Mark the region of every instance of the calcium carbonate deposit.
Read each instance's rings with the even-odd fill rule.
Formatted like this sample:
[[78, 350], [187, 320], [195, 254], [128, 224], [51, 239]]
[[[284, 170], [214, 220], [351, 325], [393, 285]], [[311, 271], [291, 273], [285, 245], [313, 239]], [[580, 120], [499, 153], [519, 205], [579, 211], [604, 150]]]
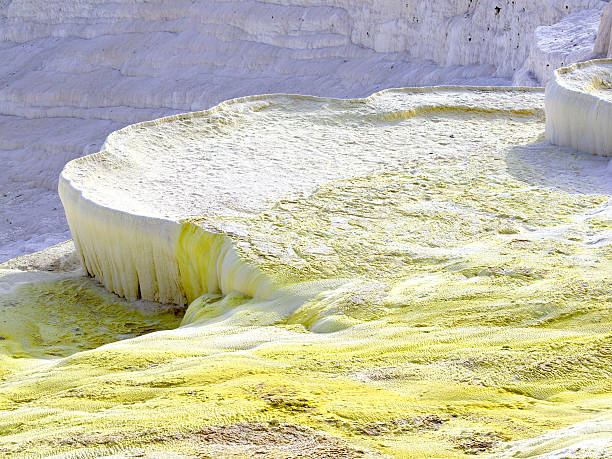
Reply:
[[[0, 146], [2, 150], [0, 260], [46, 248], [0, 263], [0, 457], [130, 458], [261, 457], [612, 457], [612, 191], [610, 87], [612, 17], [611, 4], [596, 0], [520, 0], [352, 1], [344, 0], [210, 1], [0, 0]], [[442, 84], [455, 85], [387, 90], [391, 86]], [[510, 84], [548, 88], [499, 87]]]
[[[200, 455], [294, 457], [304, 454], [314, 457], [460, 457], [478, 453], [510, 458], [546, 454], [590, 457], [612, 453], [610, 403], [612, 219], [609, 202], [612, 191], [608, 159], [546, 144], [543, 90], [444, 87], [385, 91], [364, 99], [343, 100], [279, 95], [253, 97], [227, 102], [211, 110], [133, 125], [111, 135], [101, 152], [69, 163], [61, 175], [60, 189], [77, 251], [69, 244], [8, 262], [0, 269], [1, 315], [0, 450], [8, 456], [67, 454], [71, 457], [149, 455], [192, 457]], [[79, 257], [88, 271], [113, 291], [138, 301], [127, 302], [106, 292], [94, 280], [81, 277]], [[171, 306], [156, 308], [146, 299], [189, 304], [184, 315]]]
[[544, 85], [557, 67], [608, 53], [610, 8], [606, 10], [601, 33], [597, 33], [605, 0], [360, 0], [267, 0], [263, 1], [163, 0], [0, 0], [0, 151], [4, 161], [0, 173], [0, 261], [38, 250], [70, 238], [56, 190], [58, 174], [69, 160], [98, 150], [109, 133], [131, 123], [207, 108], [230, 98], [263, 93], [294, 93], [333, 97], [364, 97], [386, 88], [439, 84]]
[[571, 147], [577, 150], [603, 156], [612, 156], [612, 59], [604, 59], [579, 63], [557, 70], [553, 81], [548, 85], [546, 100], [547, 139], [554, 144]]

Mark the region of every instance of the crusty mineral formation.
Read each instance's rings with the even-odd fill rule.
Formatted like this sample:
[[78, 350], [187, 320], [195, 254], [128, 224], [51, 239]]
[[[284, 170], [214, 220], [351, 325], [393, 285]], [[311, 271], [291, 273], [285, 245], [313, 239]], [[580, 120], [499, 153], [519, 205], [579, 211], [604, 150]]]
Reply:
[[88, 270], [117, 293], [189, 304], [183, 318], [150, 309], [149, 302], [120, 300], [89, 279], [58, 271], [22, 271], [20, 266], [61, 267], [52, 252], [0, 266], [0, 453], [12, 457], [36, 455], [240, 456], [461, 457], [476, 453], [504, 456], [608, 457], [611, 446], [610, 392], [612, 229], [609, 159], [561, 148], [544, 141], [544, 93], [540, 90], [449, 87], [385, 91], [364, 99], [343, 100], [290, 96], [265, 96], [231, 101], [211, 110], [134, 125], [111, 135], [102, 151], [68, 164], [61, 178], [61, 191], [75, 242]]

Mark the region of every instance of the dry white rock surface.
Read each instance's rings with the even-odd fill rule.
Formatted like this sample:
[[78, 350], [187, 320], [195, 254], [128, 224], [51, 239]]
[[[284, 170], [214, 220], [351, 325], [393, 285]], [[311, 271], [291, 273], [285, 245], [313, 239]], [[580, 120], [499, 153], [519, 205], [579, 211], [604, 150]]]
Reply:
[[599, 0], [474, 0], [398, 1], [300, 0], [252, 1], [170, 0], [112, 2], [103, 0], [0, 0], [0, 151], [4, 166], [0, 172], [0, 261], [70, 238], [56, 190], [57, 177], [66, 161], [98, 150], [107, 134], [128, 124], [182, 112], [206, 109], [225, 99], [260, 93], [296, 93], [338, 97], [363, 97], [387, 87], [441, 84], [510, 84], [536, 85], [544, 82], [555, 66], [585, 57], [592, 48], [600, 12], [608, 4]]

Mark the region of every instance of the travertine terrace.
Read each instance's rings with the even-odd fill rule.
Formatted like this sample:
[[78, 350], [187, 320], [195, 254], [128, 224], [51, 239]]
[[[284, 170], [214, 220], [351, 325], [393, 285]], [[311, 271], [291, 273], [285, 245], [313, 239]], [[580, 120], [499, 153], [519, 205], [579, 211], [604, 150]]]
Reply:
[[557, 145], [570, 147], [576, 150], [603, 156], [612, 156], [612, 58], [583, 62], [557, 70], [546, 90], [546, 132], [547, 140]]
[[[432, 1], [266, 0], [0, 0], [0, 198], [0, 262], [0, 300], [0, 457], [121, 458], [272, 457], [612, 457], [612, 269], [611, 60], [612, 6], [600, 0], [436, 0]], [[62, 240], [52, 248], [11, 258]], [[449, 86], [388, 88], [444, 83]]]
[[[193, 271], [206, 278], [211, 275], [191, 261], [185, 247], [180, 247], [184, 220], [247, 219], [265, 211], [271, 204], [304, 196], [329, 183], [370, 174], [397, 167], [406, 161], [406, 139], [400, 136], [388, 145], [393, 120], [418, 119], [420, 123], [412, 129], [424, 133], [437, 126], [422, 115], [429, 112], [498, 111], [502, 114], [533, 110], [541, 100], [540, 93], [524, 90], [482, 90], [467, 92], [458, 87], [433, 90], [392, 91], [378, 94], [364, 100], [329, 100], [298, 96], [265, 96], [229, 101], [207, 112], [182, 115], [134, 125], [112, 134], [101, 152], [69, 163], [60, 177], [60, 192], [74, 239], [86, 268], [112, 291], [132, 299], [138, 298], [183, 304], [186, 294], [183, 284], [192, 282], [185, 276]], [[240, 281], [230, 281], [232, 261], [213, 259], [233, 251], [221, 245], [212, 252], [205, 266], [212, 266], [216, 280], [205, 283], [204, 290], [188, 295], [189, 302], [205, 293], [230, 293], [233, 289], [254, 297], [253, 287], [237, 286]], [[180, 257], [194, 266], [180, 266]], [[251, 226], [244, 221], [243, 230]]]

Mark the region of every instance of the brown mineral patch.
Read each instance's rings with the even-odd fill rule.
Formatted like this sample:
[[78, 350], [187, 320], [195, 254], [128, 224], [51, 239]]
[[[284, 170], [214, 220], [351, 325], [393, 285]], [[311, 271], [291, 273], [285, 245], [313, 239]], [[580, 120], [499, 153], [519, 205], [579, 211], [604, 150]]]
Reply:
[[135, 458], [156, 459], [193, 459], [197, 456], [187, 455], [167, 451], [161, 452], [146, 452], [139, 450], [132, 450], [134, 451], [129, 451], [118, 454], [116, 454], [100, 457], [103, 459], [131, 459]]
[[[107, 434], [92, 433], [84, 434], [75, 434], [52, 441], [54, 447], [67, 451], [95, 447], [105, 447], [111, 449], [119, 447], [127, 450], [119, 455], [115, 454], [107, 457], [165, 457], [197, 457], [226, 458], [233, 457], [298, 458], [350, 458], [373, 457], [377, 455], [350, 446], [343, 440], [304, 426], [271, 422], [267, 424], [261, 423], [241, 424], [218, 426], [208, 426], [196, 431], [167, 433], [148, 431]], [[186, 451], [187, 455], [179, 454], [177, 450]], [[166, 446], [169, 451], [162, 452]]]
[[377, 436], [389, 434], [398, 434], [419, 432], [426, 431], [437, 431], [446, 421], [437, 415], [428, 415], [424, 416], [419, 416], [411, 418], [401, 418], [359, 425], [354, 428], [359, 434], [371, 436]]
[[351, 458], [364, 457], [365, 452], [351, 447], [340, 439], [316, 431], [307, 427], [291, 424], [247, 424], [207, 427], [195, 433], [198, 442], [210, 445], [216, 445], [228, 447], [240, 446], [244, 453], [255, 456], [266, 457], [301, 458], [313, 457], [324, 458]]
[[310, 405], [306, 399], [302, 398], [296, 398], [284, 395], [282, 394], [269, 393], [261, 395], [261, 398], [270, 404], [271, 408], [287, 410], [288, 411], [311, 411], [314, 407]]
[[[359, 380], [367, 382], [372, 381], [378, 382], [379, 381], [385, 382], [383, 381], [406, 379], [411, 379], [421, 377], [417, 373], [415, 369], [410, 369], [393, 366], [386, 367], [376, 367], [367, 369], [355, 374], [354, 377]], [[427, 326], [422, 324], [417, 324], [413, 326]]]
[[266, 388], [263, 384], [259, 384], [255, 387], [254, 391], [260, 398], [269, 404], [269, 409], [276, 409], [291, 412], [298, 412], [313, 411], [315, 408], [312, 402], [303, 397], [299, 397], [297, 393], [290, 388], [284, 387]]
[[503, 441], [507, 440], [503, 435], [497, 432], [480, 432], [470, 431], [468, 432], [463, 432], [456, 440], [457, 447], [468, 454], [478, 454], [489, 451], [499, 445]]

